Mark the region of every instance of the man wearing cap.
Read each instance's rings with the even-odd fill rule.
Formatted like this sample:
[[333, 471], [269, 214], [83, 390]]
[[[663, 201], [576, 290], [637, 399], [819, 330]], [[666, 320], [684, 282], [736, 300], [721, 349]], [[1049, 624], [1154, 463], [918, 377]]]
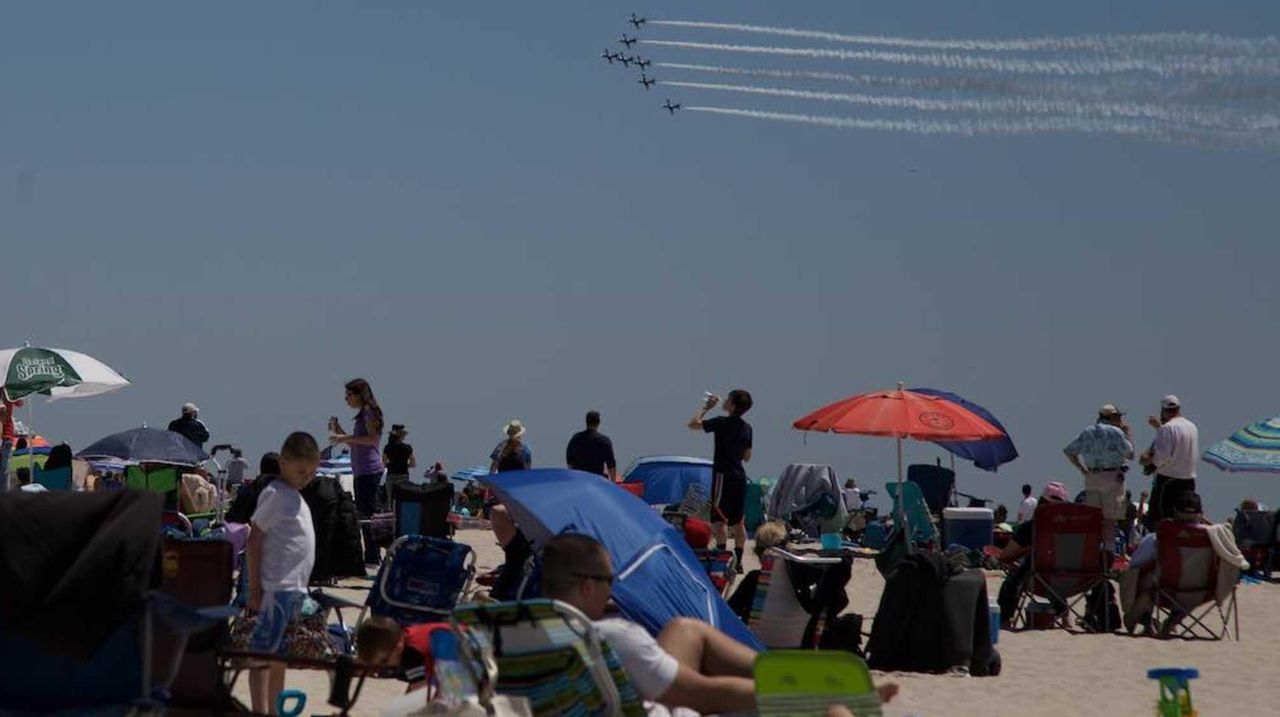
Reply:
[[1155, 473], [1149, 510], [1144, 521], [1149, 531], [1153, 531], [1160, 520], [1174, 516], [1174, 502], [1186, 491], [1195, 492], [1196, 462], [1199, 458], [1198, 429], [1195, 424], [1181, 414], [1181, 403], [1176, 395], [1167, 395], [1161, 400], [1159, 417], [1148, 417], [1149, 424], [1158, 430], [1153, 444], [1140, 459], [1147, 473]]
[[182, 408], [182, 416], [170, 422], [168, 430], [178, 433], [202, 448], [204, 443], [209, 439], [209, 433], [205, 425], [198, 418], [199, 409], [192, 403], [185, 403]]
[[1103, 514], [1103, 539], [1114, 537], [1116, 523], [1125, 516], [1125, 474], [1128, 469], [1127, 462], [1135, 456], [1130, 436], [1130, 430], [1123, 413], [1114, 404], [1105, 404], [1099, 408], [1097, 421], [1083, 430], [1064, 450], [1065, 457], [1084, 477], [1085, 503], [1100, 508]]
[[[1018, 525], [999, 557], [1001, 562], [1008, 563], [1019, 561], [1017, 567], [1008, 573], [999, 590], [998, 599], [1002, 624], [1007, 626], [1012, 620], [1017, 609], [1017, 601], [1023, 584], [1030, 572], [1030, 556], [1034, 543], [1034, 518]], [[1064, 483], [1052, 481], [1046, 484], [1038, 504], [1068, 502], [1068, 492]], [[1068, 607], [1053, 599], [1054, 606], [1060, 613]]]

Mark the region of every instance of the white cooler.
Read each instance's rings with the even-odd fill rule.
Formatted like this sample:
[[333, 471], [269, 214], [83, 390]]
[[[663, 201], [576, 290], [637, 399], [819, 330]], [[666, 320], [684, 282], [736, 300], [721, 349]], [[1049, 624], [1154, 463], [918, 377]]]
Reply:
[[947, 507], [943, 513], [943, 546], [957, 544], [972, 550], [980, 550], [993, 543], [994, 518], [992, 509], [964, 507]]

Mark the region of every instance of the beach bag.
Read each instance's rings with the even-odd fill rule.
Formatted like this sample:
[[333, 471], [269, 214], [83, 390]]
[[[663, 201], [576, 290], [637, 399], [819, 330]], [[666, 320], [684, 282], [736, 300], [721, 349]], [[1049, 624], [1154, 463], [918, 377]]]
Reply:
[[822, 634], [818, 646], [819, 650], [841, 650], [849, 652], [863, 658], [862, 639], [863, 616], [855, 613], [842, 615], [831, 621]]

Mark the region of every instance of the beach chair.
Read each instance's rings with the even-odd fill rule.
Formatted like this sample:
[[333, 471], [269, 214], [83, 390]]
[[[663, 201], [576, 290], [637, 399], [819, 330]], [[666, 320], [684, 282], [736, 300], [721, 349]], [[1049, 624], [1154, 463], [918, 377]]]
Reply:
[[[1220, 604], [1215, 599], [1218, 580], [1219, 559], [1212, 546], [1206, 526], [1165, 520], [1158, 524], [1156, 533], [1158, 577], [1152, 615], [1162, 637], [1176, 637], [1219, 640], [1228, 636], [1234, 626], [1235, 639], [1239, 639], [1238, 611], [1234, 583], [1227, 598]], [[1214, 627], [1220, 621], [1221, 629]]]
[[712, 583], [720, 593], [722, 597], [728, 597], [737, 573], [737, 561], [736, 556], [731, 550], [705, 549], [693, 549], [695, 556], [706, 571]]
[[46, 470], [36, 464], [33, 468], [33, 482], [42, 485], [48, 490], [70, 490], [72, 486], [72, 470], [71, 466], [52, 470]]
[[1277, 548], [1276, 533], [1277, 524], [1275, 512], [1254, 510], [1243, 511], [1237, 510], [1232, 523], [1233, 533], [1238, 546], [1250, 564], [1250, 571], [1269, 579]]
[[398, 538], [407, 535], [420, 535], [438, 538], [448, 538], [452, 533], [452, 527], [448, 520], [449, 512], [453, 499], [454, 493], [452, 485], [448, 483], [416, 484], [410, 483], [401, 483], [392, 488], [392, 498], [394, 517], [394, 537]]
[[919, 487], [931, 514], [935, 516], [941, 516], [945, 508], [955, 506], [955, 472], [948, 468], [936, 465], [920, 464], [907, 466], [907, 481], [913, 483]]
[[[747, 625], [750, 631], [768, 648], [792, 649], [801, 647], [807, 644], [818, 645], [824, 626], [826, 609], [807, 610], [796, 594], [787, 563], [791, 563], [824, 571], [843, 564], [849, 558], [796, 554], [777, 548], [770, 548], [761, 559], [761, 569]], [[813, 625], [811, 640], [805, 641], [811, 621]]]
[[125, 484], [127, 488], [138, 490], [148, 490], [159, 493], [168, 493], [176, 490], [179, 478], [178, 469], [172, 466], [159, 467], [146, 470], [136, 464], [126, 467], [125, 476]]
[[163, 529], [169, 534], [178, 534], [184, 537], [194, 537], [194, 532], [191, 520], [181, 512], [177, 511], [166, 510], [162, 513], [161, 524]]
[[[235, 548], [230, 541], [222, 539], [200, 539], [167, 537], [162, 548], [163, 582], [162, 591], [191, 608], [227, 607], [231, 602], [234, 580]], [[185, 650], [178, 653], [179, 665], [170, 689], [170, 705], [212, 711], [233, 709], [237, 704], [224, 680], [219, 658], [228, 634], [228, 625], [224, 620], [204, 630], [193, 633], [185, 643]]]
[[528, 699], [536, 717], [563, 715], [578, 717], [643, 717], [647, 710], [614, 653], [601, 638], [589, 618], [571, 606], [550, 599], [459, 607], [453, 614], [451, 621], [463, 662], [472, 673], [482, 705], [489, 706], [496, 695]]
[[881, 702], [866, 663], [854, 654], [840, 651], [772, 650], [758, 654], [754, 666], [758, 712], [761, 717], [823, 717], [830, 706], [841, 704], [858, 717], [881, 717], [882, 711]]
[[[916, 546], [930, 549], [940, 543], [937, 529], [923, 494], [918, 484], [911, 482], [901, 483], [891, 482], [886, 484], [886, 492], [895, 503], [892, 514], [896, 523], [900, 514], [898, 503], [901, 499], [903, 513], [905, 511], [907, 534], [911, 543]], [[898, 496], [901, 487], [901, 498]]]
[[367, 612], [391, 618], [404, 625], [445, 620], [469, 589], [475, 572], [475, 554], [469, 545], [446, 539], [409, 535], [395, 540], [380, 568], [366, 602]]
[[[1019, 593], [1018, 608], [1013, 620], [1013, 627], [1027, 627], [1026, 610], [1033, 598], [1046, 598], [1056, 609], [1053, 624], [1065, 628], [1070, 628], [1069, 617], [1074, 615], [1078, 623], [1085, 624], [1085, 598], [1093, 588], [1109, 582], [1102, 550], [1102, 511], [1094, 506], [1071, 503], [1051, 503], [1039, 506], [1034, 515], [1034, 534], [1029, 571]], [[1104, 632], [1116, 626], [1103, 624]]]

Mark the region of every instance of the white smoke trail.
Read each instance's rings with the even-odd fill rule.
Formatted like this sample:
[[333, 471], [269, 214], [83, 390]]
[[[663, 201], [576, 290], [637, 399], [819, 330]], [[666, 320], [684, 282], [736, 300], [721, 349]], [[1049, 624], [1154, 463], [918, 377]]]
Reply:
[[746, 68], [683, 63], [655, 62], [657, 68], [740, 76], [768, 77], [778, 79], [830, 81], [874, 87], [888, 87], [919, 90], [988, 93], [1000, 95], [1037, 95], [1121, 100], [1152, 99], [1163, 101], [1227, 100], [1269, 102], [1280, 101], [1280, 85], [1273, 83], [1224, 80], [1185, 80], [1172, 86], [1162, 81], [1150, 81], [1134, 77], [1062, 78], [1040, 82], [975, 75], [874, 75], [816, 71], [786, 70], [767, 68]]
[[1184, 144], [1206, 148], [1229, 149], [1259, 148], [1273, 151], [1280, 150], [1280, 138], [1274, 135], [1240, 134], [1169, 130], [1144, 124], [1105, 120], [1100, 121], [1074, 118], [1044, 117], [1018, 119], [996, 118], [980, 118], [955, 120], [878, 119], [785, 113], [713, 106], [686, 106], [685, 111], [812, 125], [841, 129], [896, 132], [927, 135], [1021, 135], [1050, 133], [1112, 134], [1150, 141]]
[[1093, 35], [1069, 37], [1044, 37], [995, 40], [985, 39], [948, 39], [910, 38], [875, 35], [855, 35], [821, 31], [729, 23], [669, 20], [649, 20], [649, 25], [729, 31], [853, 44], [907, 48], [970, 51], [1070, 51], [1196, 53], [1258, 55], [1280, 51], [1280, 38], [1269, 36], [1257, 38], [1243, 38], [1204, 33], [1157, 33], [1122, 35]]
[[841, 50], [818, 48], [796, 48], [664, 40], [639, 40], [642, 44], [677, 48], [857, 61], [865, 61], [938, 67], [955, 70], [971, 70], [1064, 76], [1098, 75], [1134, 72], [1148, 72], [1164, 77], [1182, 75], [1230, 76], [1235, 75], [1280, 76], [1280, 58], [1226, 58], [1180, 57], [1119, 59], [1103, 58], [1035, 59], [940, 53], [908, 53], [873, 50]]
[[1152, 119], [1180, 126], [1241, 131], [1280, 130], [1280, 117], [1273, 115], [1230, 115], [1217, 110], [1135, 103], [1096, 102], [1028, 97], [1013, 97], [992, 99], [948, 98], [943, 99], [809, 91], [785, 88], [679, 81], [659, 81], [662, 85], [695, 89], [732, 92], [810, 100], [856, 104], [885, 109], [911, 109], [929, 112], [967, 112], [993, 114], [1038, 114], [1098, 118]]

